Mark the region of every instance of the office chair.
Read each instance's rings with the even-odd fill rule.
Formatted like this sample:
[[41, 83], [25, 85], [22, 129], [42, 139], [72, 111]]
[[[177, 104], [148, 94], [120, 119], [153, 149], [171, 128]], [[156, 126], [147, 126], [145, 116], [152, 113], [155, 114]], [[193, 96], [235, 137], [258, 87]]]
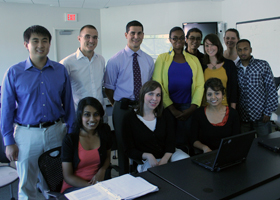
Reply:
[[[39, 168], [48, 186], [50, 191], [48, 192], [49, 196], [50, 196], [56, 199], [60, 199], [62, 195], [64, 194], [60, 193], [62, 187], [63, 179], [62, 165], [61, 156], [61, 147], [56, 147], [58, 148], [55, 148], [45, 152], [39, 157], [38, 162]], [[106, 171], [105, 175], [104, 180], [110, 179], [111, 177], [111, 169], [115, 167], [111, 165]]]
[[48, 193], [50, 196], [55, 198], [56, 199], [60, 199], [58, 198], [64, 194], [59, 193], [62, 187], [63, 179], [62, 164], [60, 156], [61, 154], [61, 147], [57, 147], [45, 152], [39, 157], [38, 162], [39, 168], [48, 186], [50, 191]]
[[3, 163], [8, 163], [8, 165], [6, 165], [0, 166], [0, 188], [4, 187], [9, 185], [10, 189], [10, 194], [11, 200], [15, 200], [14, 196], [13, 195], [13, 188], [12, 184], [16, 181], [18, 180], [18, 175], [16, 169], [10, 166], [10, 162], [7, 158], [5, 154], [5, 147], [4, 147], [2, 135], [0, 133], [1, 141], [0, 148], [0, 162]]

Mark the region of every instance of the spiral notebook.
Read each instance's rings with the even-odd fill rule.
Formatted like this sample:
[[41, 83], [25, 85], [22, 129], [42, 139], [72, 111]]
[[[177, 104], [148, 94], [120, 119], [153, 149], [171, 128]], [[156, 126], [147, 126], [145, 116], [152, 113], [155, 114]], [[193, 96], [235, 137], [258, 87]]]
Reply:
[[65, 194], [66, 197], [70, 200], [94, 200], [98, 199], [103, 200], [118, 200], [127, 199], [127, 200], [136, 198], [152, 192], [158, 191], [159, 190], [157, 186], [151, 184], [142, 178], [140, 177], [134, 177], [128, 174], [126, 174], [121, 176], [101, 182], [91, 186], [75, 191]]

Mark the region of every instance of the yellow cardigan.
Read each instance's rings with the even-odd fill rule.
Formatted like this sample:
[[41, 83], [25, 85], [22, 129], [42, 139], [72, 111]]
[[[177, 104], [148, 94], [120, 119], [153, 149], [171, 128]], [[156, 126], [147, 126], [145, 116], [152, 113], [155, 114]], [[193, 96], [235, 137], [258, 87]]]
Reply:
[[[153, 79], [161, 84], [163, 89], [163, 104], [165, 108], [173, 104], [172, 100], [169, 98], [168, 83], [168, 71], [171, 64], [173, 60], [173, 58], [175, 54], [173, 50], [172, 51], [165, 53], [159, 55], [155, 63], [155, 67], [153, 75]], [[204, 77], [202, 68], [198, 58], [184, 51], [183, 52], [184, 56], [188, 64], [189, 64], [193, 74], [191, 92], [192, 90], [192, 99], [191, 104], [194, 104], [200, 107], [202, 99], [204, 90]]]

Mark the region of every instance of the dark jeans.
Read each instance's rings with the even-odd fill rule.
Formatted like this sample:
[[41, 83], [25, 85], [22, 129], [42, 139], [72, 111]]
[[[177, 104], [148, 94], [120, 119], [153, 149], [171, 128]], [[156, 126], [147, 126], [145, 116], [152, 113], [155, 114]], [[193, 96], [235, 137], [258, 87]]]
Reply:
[[263, 123], [262, 120], [256, 120], [258, 121], [250, 122], [245, 122], [241, 121], [241, 133], [244, 133], [252, 130], [256, 130], [257, 134], [258, 137], [267, 135], [271, 133], [272, 132], [271, 123], [270, 121]]

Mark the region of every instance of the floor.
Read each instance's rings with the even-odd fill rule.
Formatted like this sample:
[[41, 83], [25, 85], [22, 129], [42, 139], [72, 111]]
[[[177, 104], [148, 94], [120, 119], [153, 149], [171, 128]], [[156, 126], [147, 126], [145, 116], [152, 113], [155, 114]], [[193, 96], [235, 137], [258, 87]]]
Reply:
[[[0, 188], [0, 199], [3, 200], [7, 200], [11, 199], [10, 194], [10, 186], [6, 186], [2, 188]], [[12, 184], [13, 192], [14, 197], [17, 199], [18, 185], [18, 181], [17, 181]], [[117, 159], [113, 159], [114, 152], [112, 152], [111, 160], [111, 164], [114, 165], [118, 165], [118, 163]], [[41, 194], [43, 193], [37, 192], [37, 200], [45, 200], [45, 197]], [[118, 172], [114, 169], [113, 170], [112, 168], [111, 173], [112, 178], [116, 177], [118, 176]], [[0, 167], [2, 165], [7, 165], [5, 164], [0, 163]]]

